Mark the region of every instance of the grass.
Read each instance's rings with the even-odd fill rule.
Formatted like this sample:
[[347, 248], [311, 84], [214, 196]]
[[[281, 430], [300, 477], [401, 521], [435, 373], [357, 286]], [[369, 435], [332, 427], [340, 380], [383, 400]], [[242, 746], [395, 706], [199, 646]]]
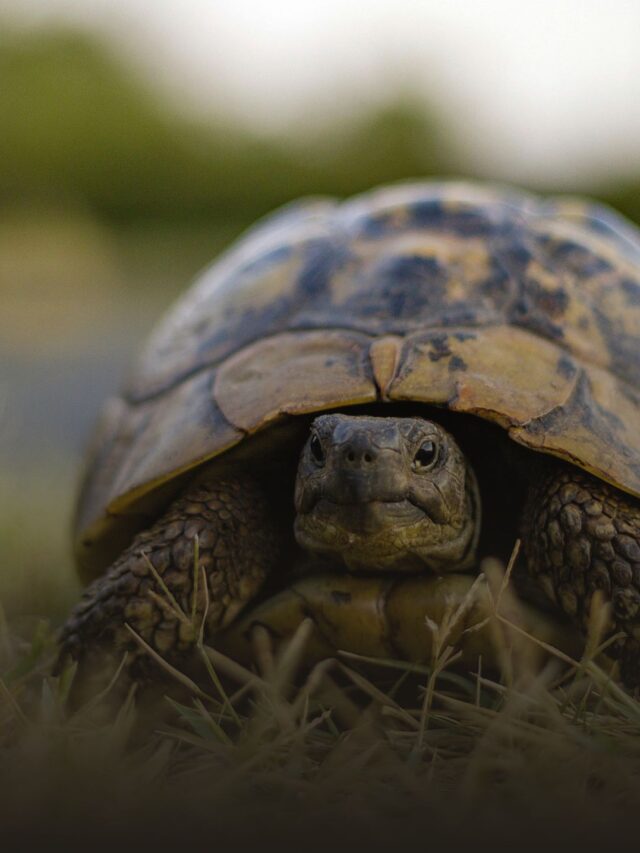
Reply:
[[40, 622], [29, 639], [17, 637], [0, 618], [0, 769], [1, 837], [25, 837], [46, 827], [47, 840], [62, 839], [67, 850], [76, 837], [109, 847], [139, 837], [146, 842], [184, 844], [187, 837], [261, 850], [285, 844], [312, 850], [340, 840], [379, 850], [402, 842], [481, 844], [512, 838], [520, 848], [558, 841], [562, 834], [583, 845], [608, 840], [633, 823], [640, 793], [640, 705], [601, 665], [603, 610], [595, 607], [590, 636], [580, 661], [545, 645], [546, 665], [534, 668], [521, 640], [524, 628], [501, 614], [503, 596], [509, 594], [508, 575], [494, 589], [495, 618], [503, 633], [503, 668], [499, 674], [460, 671], [449, 638], [471, 601], [458, 602], [433, 630], [432, 654], [428, 665], [368, 658], [343, 652], [310, 668], [304, 666], [304, 651], [314, 626], [306, 619], [286, 644], [275, 649], [266, 630], [254, 631], [255, 665], [249, 670], [206, 643], [202, 631], [207, 604], [183, 612], [158, 581], [158, 595], [191, 626], [195, 653], [202, 660], [206, 678], [199, 684], [158, 658], [167, 680], [163, 714], [148, 720], [133, 690], [115, 708], [109, 690], [76, 708], [68, 700], [75, 672], [69, 668], [56, 678], [49, 674], [55, 647], [52, 629]]
[[21, 634], [29, 633], [41, 617], [61, 621], [79, 596], [79, 586], [72, 567], [70, 549], [70, 495], [75, 479], [75, 469], [66, 457], [59, 465], [37, 465], [43, 459], [34, 452], [36, 460], [32, 467], [17, 461], [13, 470], [9, 452], [3, 453], [0, 445], [0, 600], [15, 631]]

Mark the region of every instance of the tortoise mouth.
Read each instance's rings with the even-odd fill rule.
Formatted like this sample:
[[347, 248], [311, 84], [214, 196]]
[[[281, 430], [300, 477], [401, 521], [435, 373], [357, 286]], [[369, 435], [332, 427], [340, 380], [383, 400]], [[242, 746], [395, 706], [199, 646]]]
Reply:
[[367, 500], [361, 501], [328, 499], [324, 497], [319, 499], [311, 512], [304, 515], [313, 516], [315, 526], [319, 527], [323, 524], [331, 527], [330, 535], [335, 535], [334, 530], [336, 526], [348, 533], [359, 535], [381, 535], [385, 531], [415, 524], [428, 518], [427, 513], [407, 498], [392, 500]]
[[316, 501], [311, 510], [296, 516], [294, 530], [297, 542], [306, 552], [330, 559], [339, 574], [347, 571], [374, 575], [387, 574], [391, 576], [408, 572], [414, 573], [428, 569], [424, 561], [416, 552], [415, 544], [419, 541], [426, 541], [434, 537], [434, 524], [425, 511], [407, 498], [395, 500], [336, 501], [322, 497]]
[[352, 547], [357, 543], [377, 543], [377, 547], [385, 549], [403, 529], [430, 522], [428, 515], [408, 499], [388, 500], [342, 501], [322, 497], [314, 505], [310, 511], [298, 514], [295, 521], [295, 534], [299, 544], [310, 551], [341, 551]]

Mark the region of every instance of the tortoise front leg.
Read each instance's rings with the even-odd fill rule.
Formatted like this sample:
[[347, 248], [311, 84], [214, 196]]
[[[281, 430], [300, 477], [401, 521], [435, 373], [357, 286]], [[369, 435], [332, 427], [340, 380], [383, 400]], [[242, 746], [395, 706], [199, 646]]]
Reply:
[[594, 592], [600, 589], [611, 606], [611, 632], [623, 631], [626, 636], [611, 646], [608, 651], [620, 660], [622, 678], [628, 686], [640, 685], [640, 501], [577, 469], [564, 466], [532, 489], [524, 514], [523, 537], [529, 573], [536, 578], [549, 597], [586, 632]]
[[270, 517], [266, 499], [256, 484], [247, 479], [238, 481], [200, 483], [189, 488], [151, 528], [139, 534], [104, 575], [89, 586], [62, 629], [60, 661], [70, 658], [78, 661], [85, 673], [107, 662], [117, 664], [128, 653], [127, 674], [137, 680], [144, 677], [153, 663], [127, 626], [168, 661], [179, 665], [193, 648], [195, 638], [192, 624], [181, 618], [175, 604], [189, 617], [194, 605], [196, 535], [198, 542], [198, 589], [195, 602], [198, 618], [202, 620], [207, 600], [205, 636], [210, 636], [228, 624], [249, 600], [255, 596], [277, 559], [279, 551], [277, 529]]

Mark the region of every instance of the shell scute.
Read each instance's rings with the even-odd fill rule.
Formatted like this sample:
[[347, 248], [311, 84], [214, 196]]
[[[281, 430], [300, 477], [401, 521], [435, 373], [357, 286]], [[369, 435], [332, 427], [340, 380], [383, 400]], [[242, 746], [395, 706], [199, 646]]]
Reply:
[[96, 438], [78, 508], [77, 535], [94, 553], [117, 539], [138, 513], [153, 512], [153, 496], [179, 476], [270, 424], [294, 415], [381, 400], [425, 402], [484, 417], [503, 426], [513, 439], [533, 449], [565, 458], [635, 495], [640, 495], [640, 236], [633, 226], [605, 208], [572, 199], [546, 201], [509, 189], [446, 182], [391, 186], [339, 203], [326, 199], [295, 205], [264, 220], [218, 260], [182, 298], [149, 339], [121, 399], [109, 403]]
[[287, 333], [260, 341], [226, 361], [218, 372], [214, 392], [216, 400], [227, 420], [245, 432], [253, 432], [286, 415], [302, 414], [342, 406], [376, 401], [376, 388], [368, 358], [370, 339], [360, 334], [327, 330], [292, 333]]

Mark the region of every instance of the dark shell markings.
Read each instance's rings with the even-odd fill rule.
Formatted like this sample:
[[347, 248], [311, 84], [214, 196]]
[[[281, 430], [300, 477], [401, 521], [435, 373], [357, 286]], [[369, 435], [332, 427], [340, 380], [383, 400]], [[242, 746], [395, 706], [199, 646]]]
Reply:
[[106, 408], [79, 504], [77, 531], [80, 553], [97, 553], [132, 522], [145, 498], [167, 482], [285, 416], [377, 401], [422, 401], [477, 415], [501, 425], [519, 444], [566, 459], [634, 495], [640, 495], [640, 238], [631, 225], [607, 209], [571, 199], [542, 200], [517, 191], [457, 183], [420, 183], [382, 188], [344, 202], [320, 199], [290, 206], [259, 223], [212, 265], [169, 313], [148, 342], [120, 398]]

